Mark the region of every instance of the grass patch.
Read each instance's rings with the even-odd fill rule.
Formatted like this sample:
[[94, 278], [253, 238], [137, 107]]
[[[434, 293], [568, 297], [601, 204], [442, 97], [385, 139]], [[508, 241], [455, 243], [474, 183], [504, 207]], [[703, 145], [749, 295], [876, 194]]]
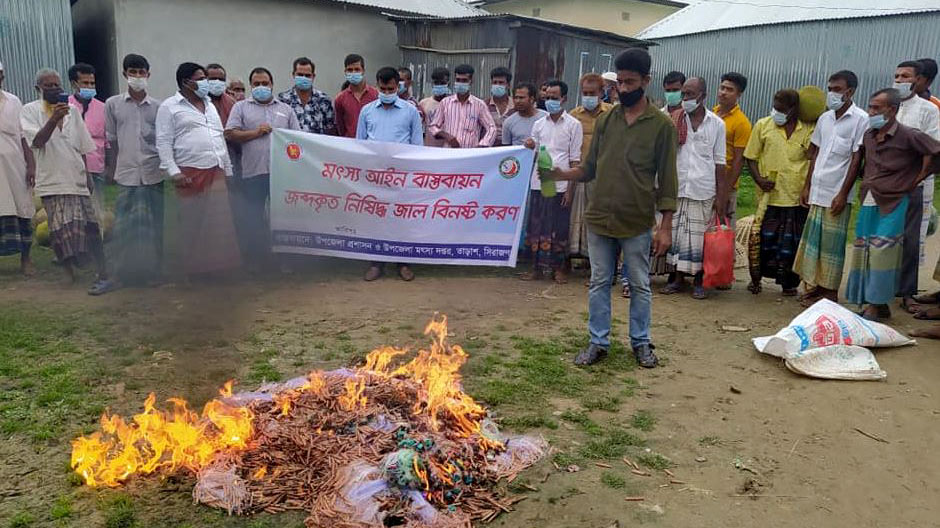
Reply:
[[129, 496], [123, 494], [119, 494], [106, 501], [104, 508], [105, 528], [133, 528], [138, 526], [136, 511], [134, 505]]
[[592, 436], [599, 436], [603, 434], [603, 430], [599, 425], [589, 418], [585, 412], [581, 411], [575, 411], [568, 409], [561, 416], [562, 419], [569, 422], [580, 426], [584, 432]]
[[617, 412], [621, 403], [620, 398], [615, 396], [611, 397], [607, 396], [607, 397], [602, 396], [602, 397], [584, 399], [581, 403], [587, 410], [592, 411], [597, 410], [609, 412]]
[[56, 500], [51, 509], [50, 514], [51, 518], [55, 520], [71, 517], [73, 512], [70, 498], [66, 496], [59, 496]]
[[706, 436], [699, 439], [698, 442], [701, 446], [708, 446], [712, 447], [717, 446], [722, 442], [718, 436]]
[[672, 461], [662, 455], [654, 453], [644, 453], [637, 457], [638, 462], [652, 469], [659, 470], [669, 469], [674, 465]]
[[598, 460], [619, 458], [625, 455], [629, 447], [640, 447], [645, 445], [645, 441], [641, 438], [625, 430], [615, 428], [607, 431], [603, 439], [595, 439], [590, 441], [579, 450], [579, 454], [584, 457], [590, 459]]
[[502, 427], [521, 430], [542, 427], [554, 430], [558, 428], [557, 422], [543, 415], [524, 415], [516, 417], [511, 416], [502, 418], [499, 422]]
[[575, 455], [569, 453], [563, 452], [555, 452], [552, 457], [552, 461], [560, 467], [563, 468], [573, 465], [579, 464], [581, 462], [581, 458]]
[[625, 488], [627, 483], [626, 479], [622, 476], [614, 473], [608, 472], [604, 472], [601, 476], [601, 483], [608, 487], [615, 489], [621, 489]]
[[652, 431], [655, 427], [657, 420], [653, 414], [649, 411], [643, 410], [639, 410], [631, 417], [631, 425], [637, 429], [646, 432]]
[[28, 528], [33, 526], [36, 521], [36, 517], [27, 512], [19, 512], [13, 516], [7, 526], [10, 528]]

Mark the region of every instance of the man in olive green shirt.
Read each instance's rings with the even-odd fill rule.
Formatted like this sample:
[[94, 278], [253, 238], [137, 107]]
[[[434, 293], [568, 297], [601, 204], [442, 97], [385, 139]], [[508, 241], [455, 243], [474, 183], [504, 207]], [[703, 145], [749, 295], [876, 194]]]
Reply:
[[[593, 181], [584, 218], [588, 226], [588, 241], [592, 272], [589, 297], [589, 323], [590, 344], [574, 359], [577, 365], [592, 364], [605, 357], [609, 346], [611, 315], [610, 294], [611, 280], [616, 268], [617, 252], [622, 251], [631, 286], [630, 319], [630, 339], [635, 357], [641, 366], [651, 369], [658, 364], [649, 335], [651, 316], [651, 294], [649, 276], [651, 242], [657, 256], [665, 254], [671, 244], [672, 218], [677, 198], [677, 132], [669, 117], [653, 106], [644, 95], [650, 81], [651, 58], [644, 49], [632, 48], [619, 54], [615, 60], [620, 103], [598, 119], [588, 155], [580, 167], [569, 170], [553, 169], [549, 177], [560, 180]], [[662, 221], [654, 232], [656, 210], [662, 212]]]

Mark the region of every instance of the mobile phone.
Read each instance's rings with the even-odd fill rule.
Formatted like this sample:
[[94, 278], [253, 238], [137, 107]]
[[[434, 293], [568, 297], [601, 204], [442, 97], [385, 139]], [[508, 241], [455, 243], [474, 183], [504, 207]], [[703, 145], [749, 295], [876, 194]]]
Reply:
[[57, 103], [63, 103], [67, 104], [69, 101], [69, 95], [65, 93], [60, 93], [57, 98]]

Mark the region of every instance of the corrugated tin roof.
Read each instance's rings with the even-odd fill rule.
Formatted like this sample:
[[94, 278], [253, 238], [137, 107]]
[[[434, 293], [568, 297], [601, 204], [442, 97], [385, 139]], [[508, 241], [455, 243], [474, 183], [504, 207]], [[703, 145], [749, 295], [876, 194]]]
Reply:
[[486, 14], [469, 16], [440, 18], [436, 17], [399, 15], [389, 14], [390, 20], [440, 22], [442, 23], [451, 22], [474, 21], [488, 19], [505, 19], [532, 26], [536, 26], [588, 36], [612, 42], [617, 42], [629, 46], [641, 46], [645, 47], [658, 45], [654, 42], [626, 36], [606, 31], [571, 25], [541, 18], [512, 14], [483, 12]]
[[330, 0], [337, 3], [353, 4], [398, 12], [409, 13], [438, 17], [462, 17], [488, 14], [483, 10], [472, 6], [460, 0]]
[[935, 0], [854, 0], [849, 1], [817, 0], [701, 0], [659, 21], [640, 32], [636, 37], [646, 39], [661, 38], [726, 29], [792, 22], [869, 17], [915, 13], [940, 10], [940, 3]]

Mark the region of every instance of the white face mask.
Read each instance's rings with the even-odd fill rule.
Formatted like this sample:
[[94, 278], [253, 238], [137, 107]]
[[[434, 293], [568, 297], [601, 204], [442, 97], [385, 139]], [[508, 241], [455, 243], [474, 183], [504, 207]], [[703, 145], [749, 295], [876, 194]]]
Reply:
[[143, 77], [127, 77], [127, 81], [128, 87], [132, 90], [136, 92], [145, 92], [148, 86], [148, 79]]
[[788, 118], [787, 114], [782, 113], [776, 110], [777, 109], [772, 109], [771, 113], [771, 117], [775, 124], [779, 126], [783, 126], [787, 122]]
[[906, 99], [911, 95], [912, 91], [912, 83], [908, 82], [901, 83], [895, 82], [893, 84], [893, 88], [899, 91], [901, 99]]
[[694, 112], [699, 108], [700, 104], [697, 100], [683, 100], [681, 104], [685, 113], [690, 114]]
[[827, 92], [827, 106], [829, 109], [834, 111], [840, 109], [844, 103], [843, 94], [839, 93], [831, 92]]

